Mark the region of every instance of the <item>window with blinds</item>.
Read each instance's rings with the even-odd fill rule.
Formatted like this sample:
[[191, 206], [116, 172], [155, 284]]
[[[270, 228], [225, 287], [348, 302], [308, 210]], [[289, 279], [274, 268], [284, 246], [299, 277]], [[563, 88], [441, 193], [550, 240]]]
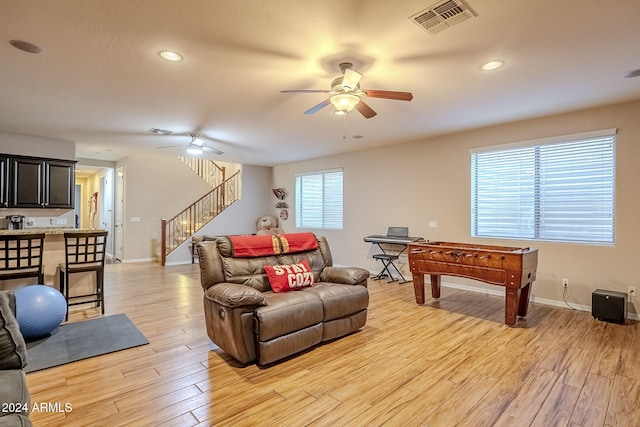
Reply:
[[522, 143], [500, 149], [471, 151], [471, 233], [473, 237], [480, 237], [569, 242], [604, 245], [614, 245], [615, 205], [615, 129], [580, 136], [557, 138], [540, 143]]
[[342, 229], [343, 225], [343, 172], [342, 169], [296, 175], [296, 228], [337, 229]]

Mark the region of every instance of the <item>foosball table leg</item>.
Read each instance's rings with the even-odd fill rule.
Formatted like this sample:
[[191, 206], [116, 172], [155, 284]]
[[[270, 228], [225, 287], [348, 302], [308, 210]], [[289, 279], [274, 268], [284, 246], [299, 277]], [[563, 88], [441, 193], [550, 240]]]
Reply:
[[505, 324], [509, 326], [514, 326], [516, 322], [516, 316], [519, 308], [520, 300], [520, 288], [516, 288], [506, 287], [505, 310]]
[[413, 273], [413, 280], [415, 299], [417, 304], [424, 304], [425, 300], [424, 291], [424, 274], [418, 273]]
[[436, 299], [440, 298], [441, 282], [441, 276], [439, 275], [432, 275], [430, 276], [431, 280], [431, 285], [432, 297]]

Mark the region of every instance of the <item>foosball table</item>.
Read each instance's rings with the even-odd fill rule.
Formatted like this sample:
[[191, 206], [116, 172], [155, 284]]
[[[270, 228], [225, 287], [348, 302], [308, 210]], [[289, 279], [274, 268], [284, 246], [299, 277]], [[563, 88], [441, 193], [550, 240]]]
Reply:
[[408, 255], [410, 268], [413, 278], [416, 303], [425, 304], [424, 274], [430, 274], [432, 298], [439, 298], [442, 275], [470, 278], [494, 285], [504, 286], [506, 294], [505, 307], [505, 324], [512, 326], [516, 324], [516, 316], [525, 317], [527, 313], [531, 289], [536, 277], [538, 250], [530, 247], [522, 248], [446, 242], [417, 242], [408, 244]]

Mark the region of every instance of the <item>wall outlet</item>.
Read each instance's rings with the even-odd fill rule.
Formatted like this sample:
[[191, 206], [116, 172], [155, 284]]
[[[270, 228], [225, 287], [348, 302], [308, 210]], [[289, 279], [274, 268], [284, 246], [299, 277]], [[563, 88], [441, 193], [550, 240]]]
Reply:
[[631, 297], [636, 297], [637, 293], [636, 292], [636, 287], [628, 287], [628, 296]]
[[565, 278], [562, 279], [562, 284], [563, 288], [568, 288], [569, 286], [569, 280]]

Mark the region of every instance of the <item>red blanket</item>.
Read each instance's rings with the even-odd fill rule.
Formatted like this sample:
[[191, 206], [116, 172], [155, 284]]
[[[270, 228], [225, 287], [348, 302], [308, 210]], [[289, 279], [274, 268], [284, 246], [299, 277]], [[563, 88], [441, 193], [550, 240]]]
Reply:
[[306, 232], [304, 233], [294, 233], [274, 235], [248, 235], [228, 236], [232, 244], [232, 256], [237, 257], [250, 257], [276, 255], [318, 249], [317, 237], [312, 233]]

